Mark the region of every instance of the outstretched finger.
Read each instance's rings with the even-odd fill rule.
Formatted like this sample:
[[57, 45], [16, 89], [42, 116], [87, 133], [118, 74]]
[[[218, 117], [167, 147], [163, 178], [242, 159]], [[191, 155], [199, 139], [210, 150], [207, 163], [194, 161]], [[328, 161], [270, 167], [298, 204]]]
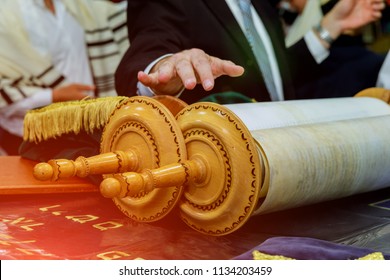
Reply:
[[244, 68], [241, 66], [236, 64], [231, 61], [226, 60], [222, 60], [218, 58], [214, 57], [210, 57], [210, 59], [212, 67], [212, 71], [215, 78], [225, 75], [232, 77], [237, 77], [241, 76], [244, 72]]
[[183, 58], [179, 60], [175, 61], [175, 67], [177, 75], [179, 76], [185, 88], [190, 90], [194, 88], [197, 84], [197, 73], [194, 72], [193, 65], [188, 59]]
[[199, 81], [202, 85], [205, 90], [208, 91], [213, 89], [215, 83], [214, 81], [214, 77], [210, 60], [208, 55], [204, 53], [201, 53], [201, 54], [194, 57], [193, 56], [192, 63], [195, 71], [198, 77]]
[[168, 83], [175, 78], [176, 78], [176, 72], [175, 65], [173, 61], [174, 60], [170, 58], [165, 60], [157, 66], [156, 77], [158, 81], [158, 83], [162, 84], [166, 84]]

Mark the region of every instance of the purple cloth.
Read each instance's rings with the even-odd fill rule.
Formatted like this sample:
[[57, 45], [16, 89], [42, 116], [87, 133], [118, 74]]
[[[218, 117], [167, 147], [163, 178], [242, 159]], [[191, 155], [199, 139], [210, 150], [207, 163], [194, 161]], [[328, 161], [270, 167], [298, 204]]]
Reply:
[[[268, 239], [258, 246], [234, 258], [238, 260], [245, 260], [254, 259], [252, 254], [254, 250], [270, 255], [277, 255], [300, 260], [354, 260], [368, 255], [377, 251], [366, 248], [362, 248], [346, 245], [339, 244], [327, 241], [312, 238], [300, 237], [274, 237]], [[383, 253], [383, 255], [386, 260], [390, 260], [390, 255]]]

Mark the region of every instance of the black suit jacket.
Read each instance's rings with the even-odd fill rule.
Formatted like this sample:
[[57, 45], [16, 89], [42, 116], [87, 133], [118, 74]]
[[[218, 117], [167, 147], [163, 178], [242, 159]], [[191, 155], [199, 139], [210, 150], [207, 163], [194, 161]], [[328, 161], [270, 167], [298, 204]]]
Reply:
[[[210, 55], [229, 60], [244, 67], [246, 71], [242, 77], [231, 78], [226, 76], [218, 78], [214, 88], [211, 93], [231, 91], [242, 93], [258, 101], [268, 101], [270, 98], [254, 56], [244, 34], [224, 0], [166, 0], [162, 1], [152, 0], [133, 1], [128, 1], [128, 28], [131, 45], [119, 66], [116, 75], [116, 82], [117, 90], [120, 95], [131, 96], [136, 94], [137, 72], [145, 69], [147, 65], [157, 58], [168, 53], [175, 53], [185, 49], [200, 48]], [[253, 0], [253, 4], [265, 26], [272, 42], [281, 74], [285, 98], [289, 99], [302, 98], [295, 95], [295, 87], [304, 81], [315, 76], [317, 66], [306, 45], [302, 40], [288, 50], [285, 48], [283, 31], [276, 10], [266, 0]], [[195, 102], [209, 94], [198, 85], [194, 91], [185, 91], [180, 98], [189, 103]]]

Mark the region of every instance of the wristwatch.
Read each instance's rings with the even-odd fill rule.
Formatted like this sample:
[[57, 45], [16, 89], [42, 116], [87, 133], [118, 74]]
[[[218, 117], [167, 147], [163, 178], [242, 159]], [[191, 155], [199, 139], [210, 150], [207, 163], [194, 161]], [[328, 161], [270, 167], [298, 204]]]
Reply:
[[314, 29], [318, 34], [319, 37], [330, 45], [334, 42], [334, 40], [331, 36], [328, 30], [324, 29], [319, 22], [314, 28]]

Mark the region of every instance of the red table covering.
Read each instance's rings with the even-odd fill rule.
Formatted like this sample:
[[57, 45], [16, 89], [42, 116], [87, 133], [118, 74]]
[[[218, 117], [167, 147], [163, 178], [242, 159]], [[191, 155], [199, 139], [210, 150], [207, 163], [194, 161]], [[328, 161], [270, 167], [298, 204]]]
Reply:
[[[87, 180], [76, 178], [59, 182], [69, 193], [36, 194], [33, 190], [38, 186], [47, 188], [54, 183], [36, 181], [32, 176], [32, 169], [35, 163], [18, 157], [0, 157], [0, 213], [0, 260], [23, 259], [70, 259], [74, 260], [89, 259], [139, 259], [196, 260], [232, 259], [245, 253], [249, 255], [255, 247], [272, 237], [285, 236], [308, 237], [359, 247], [390, 254], [390, 188], [343, 199], [265, 215], [251, 217], [245, 225], [234, 233], [219, 237], [209, 236], [196, 232], [182, 222], [177, 212], [173, 212], [160, 221], [152, 223], [137, 223], [125, 216], [112, 201], [101, 196], [96, 187]], [[20, 186], [27, 186], [28, 194], [9, 194], [12, 187], [21, 191]]]

